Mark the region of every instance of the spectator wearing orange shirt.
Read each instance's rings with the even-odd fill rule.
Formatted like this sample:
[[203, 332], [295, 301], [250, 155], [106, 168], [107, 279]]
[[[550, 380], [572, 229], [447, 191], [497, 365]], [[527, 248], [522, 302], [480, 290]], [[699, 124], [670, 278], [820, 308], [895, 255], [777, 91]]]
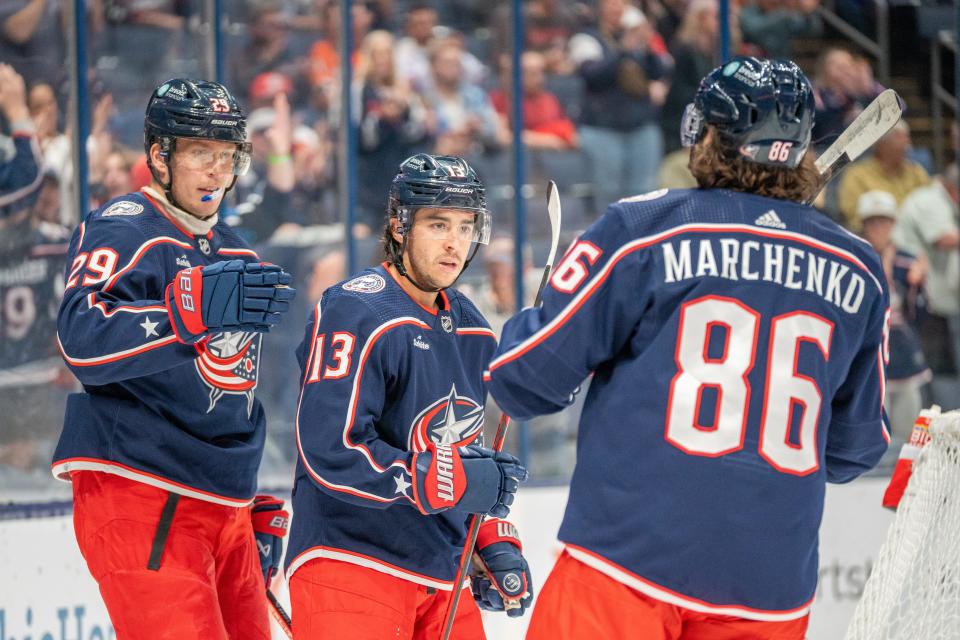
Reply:
[[[574, 123], [567, 117], [558, 99], [546, 89], [546, 58], [541, 52], [527, 51], [521, 57], [523, 99], [522, 103], [524, 123], [523, 138], [524, 144], [533, 149], [566, 150], [577, 148], [579, 143]], [[510, 103], [509, 94], [506, 89], [498, 89], [491, 92], [491, 101], [507, 127], [510, 123]], [[504, 74], [502, 86], [509, 87], [510, 64], [503, 64]]]

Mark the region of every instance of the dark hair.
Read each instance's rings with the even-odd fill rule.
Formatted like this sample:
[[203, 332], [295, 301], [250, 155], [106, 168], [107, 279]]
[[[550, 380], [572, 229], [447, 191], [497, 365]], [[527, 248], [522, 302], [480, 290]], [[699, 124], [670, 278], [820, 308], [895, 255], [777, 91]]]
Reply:
[[758, 195], [801, 202], [815, 195], [820, 184], [820, 177], [815, 165], [813, 154], [808, 151], [795, 169], [759, 164], [730, 153], [721, 144], [718, 136], [712, 125], [708, 125], [709, 134], [692, 149], [688, 166], [700, 188], [722, 188], [751, 193]]

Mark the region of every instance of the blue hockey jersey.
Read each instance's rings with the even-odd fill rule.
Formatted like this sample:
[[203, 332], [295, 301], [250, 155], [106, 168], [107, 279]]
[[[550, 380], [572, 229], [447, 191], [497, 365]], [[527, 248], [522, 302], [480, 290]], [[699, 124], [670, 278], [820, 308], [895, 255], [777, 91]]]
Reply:
[[465, 539], [467, 514], [453, 509], [429, 516], [421, 514], [413, 501], [411, 465], [413, 453], [425, 450], [428, 441], [461, 446], [480, 441], [486, 393], [481, 375], [496, 346], [495, 335], [472, 303], [452, 288], [441, 294], [442, 308], [438, 312], [421, 307], [403, 290], [384, 265], [328, 289], [315, 309], [298, 352], [302, 373], [302, 391], [297, 415], [296, 436], [299, 454], [293, 497], [293, 518], [286, 560], [288, 577], [312, 558], [331, 558], [360, 565], [430, 587], [450, 590]]
[[265, 437], [265, 418], [260, 402], [253, 397], [257, 383], [261, 341], [259, 333], [231, 332], [216, 334], [197, 345], [182, 345], [174, 335], [164, 303], [164, 289], [181, 269], [232, 259], [258, 261], [256, 254], [227, 226], [219, 221], [204, 234], [192, 235], [162, 204], [144, 191], [115, 199], [89, 214], [73, 235], [69, 252], [67, 281], [58, 319], [58, 337], [64, 360], [84, 386], [84, 392], [69, 396], [64, 428], [54, 455], [53, 474], [67, 480], [70, 471], [90, 469], [113, 473], [192, 497], [230, 506], [242, 506], [252, 500]]
[[485, 375], [491, 395], [509, 416], [524, 419], [564, 408], [583, 379], [594, 373], [579, 426], [577, 459], [560, 537], [574, 557], [646, 595], [697, 611], [771, 621], [793, 619], [807, 614], [817, 584], [817, 547], [826, 481], [847, 482], [876, 464], [888, 445], [889, 433], [882, 407], [888, 295], [880, 261], [871, 247], [810, 208], [796, 203], [723, 190], [662, 190], [616, 203], [578, 239], [555, 269], [540, 308], [524, 310], [506, 324], [497, 353]]

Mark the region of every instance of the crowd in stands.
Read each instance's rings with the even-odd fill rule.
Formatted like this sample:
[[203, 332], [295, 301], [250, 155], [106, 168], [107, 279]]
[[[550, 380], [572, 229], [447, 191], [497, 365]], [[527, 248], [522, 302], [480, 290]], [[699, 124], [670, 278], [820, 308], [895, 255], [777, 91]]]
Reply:
[[[718, 0], [525, 0], [521, 100], [528, 182], [536, 187], [552, 177], [560, 184], [568, 218], [567, 237], [588, 225], [610, 201], [659, 187], [694, 187], [679, 140], [679, 122], [702, 77], [718, 63], [719, 33]], [[508, 313], [513, 295], [512, 261], [505, 258], [513, 224], [510, 154], [512, 144], [511, 20], [509, 3], [475, 0], [355, 0], [351, 3], [352, 41], [351, 125], [357, 134], [356, 222], [352, 230], [367, 264], [377, 260], [376, 238], [383, 221], [387, 189], [400, 160], [417, 151], [466, 156], [486, 181], [498, 233], [483, 265], [465, 278], [481, 294], [494, 317]], [[344, 126], [339, 46], [340, 0], [224, 0], [225, 81], [247, 109], [254, 154], [251, 170], [237, 184], [222, 215], [272, 260], [293, 260], [304, 305], [345, 274], [343, 214], [338, 207], [338, 137]], [[869, 157], [847, 169], [816, 203], [825, 213], [866, 238], [884, 258], [895, 295], [892, 318], [890, 394], [900, 435], [920, 402], [956, 406], [960, 339], [956, 165], [935, 176], [913, 151], [905, 122], [878, 143]], [[92, 207], [149, 182], [142, 146], [142, 115], [150, 89], [167, 77], [207, 76], [209, 21], [199, 0], [99, 0], [88, 3], [90, 135], [86, 142]], [[85, 213], [76, 208], [72, 134], [68, 125], [67, 16], [58, 0], [7, 0], [0, 9], [0, 57], [25, 80], [27, 105], [42, 155], [40, 198], [29, 203], [36, 221], [73, 228]], [[874, 78], [870, 60], [850, 48], [829, 48], [805, 65], [814, 85], [817, 109], [813, 148], [824, 150], [883, 88]], [[743, 0], [731, 3], [733, 52], [765, 56], [792, 56], [791, 42], [824, 33], [818, 0]], [[531, 217], [532, 264], [539, 259], [547, 228]], [[284, 415], [295, 384], [278, 384], [275, 414]]]

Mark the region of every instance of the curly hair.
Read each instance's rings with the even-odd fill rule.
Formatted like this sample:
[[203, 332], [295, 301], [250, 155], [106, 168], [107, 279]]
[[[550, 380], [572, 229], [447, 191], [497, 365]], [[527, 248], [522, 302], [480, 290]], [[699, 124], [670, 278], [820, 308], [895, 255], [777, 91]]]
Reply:
[[816, 195], [820, 186], [820, 177], [815, 165], [813, 154], [809, 150], [795, 169], [784, 167], [775, 167], [752, 162], [723, 147], [716, 132], [711, 125], [706, 136], [692, 150], [688, 166], [700, 188], [720, 188], [746, 192], [768, 197], [803, 202]]

